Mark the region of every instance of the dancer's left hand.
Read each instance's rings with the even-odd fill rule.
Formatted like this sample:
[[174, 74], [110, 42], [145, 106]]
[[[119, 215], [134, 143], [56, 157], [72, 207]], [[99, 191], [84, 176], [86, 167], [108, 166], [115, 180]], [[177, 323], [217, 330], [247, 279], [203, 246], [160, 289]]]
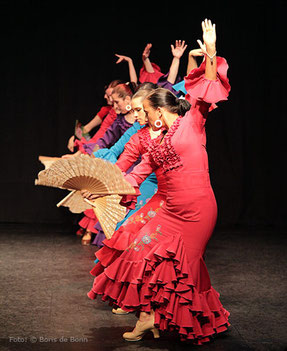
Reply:
[[207, 48], [215, 48], [216, 40], [216, 35], [215, 24], [212, 24], [211, 20], [209, 20], [205, 19], [202, 23], [203, 37], [203, 41], [204, 43], [201, 42], [201, 40], [197, 40], [198, 43], [203, 52], [206, 53]]
[[186, 49], [187, 47], [187, 45], [185, 45], [185, 41], [177, 40], [176, 39], [175, 46], [171, 44], [171, 49], [173, 56], [177, 58], [181, 58], [181, 57]]
[[129, 62], [133, 60], [130, 58], [130, 57], [122, 55], [115, 54], [116, 57], [117, 55], [118, 59], [116, 62], [116, 64], [118, 64], [124, 61]]

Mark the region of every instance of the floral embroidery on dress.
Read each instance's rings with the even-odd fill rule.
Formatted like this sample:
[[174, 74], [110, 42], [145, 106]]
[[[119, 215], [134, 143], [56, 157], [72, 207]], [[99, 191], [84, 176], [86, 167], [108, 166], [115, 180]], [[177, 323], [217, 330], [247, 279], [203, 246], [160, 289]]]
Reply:
[[157, 213], [163, 205], [164, 203], [164, 201], [162, 200], [159, 205], [159, 207], [154, 210], [151, 207], [150, 209], [145, 216], [143, 212], [137, 215], [133, 215], [133, 216], [127, 219], [127, 221], [125, 221], [123, 225], [134, 224], [138, 222], [145, 224], [157, 214]]
[[158, 166], [162, 165], [164, 172], [166, 172], [175, 168], [182, 166], [182, 163], [180, 157], [176, 152], [171, 142], [171, 138], [179, 127], [182, 116], [179, 116], [176, 120], [172, 125], [165, 136], [162, 144], [158, 145], [158, 143], [151, 139], [151, 144], [149, 148], [149, 151], [154, 161]]
[[152, 240], [158, 241], [158, 236], [162, 235], [161, 229], [161, 225], [158, 225], [153, 233], [150, 234], [150, 235], [146, 233], [139, 241], [136, 238], [133, 243], [131, 243], [129, 247], [126, 250], [126, 251], [133, 250], [137, 251], [144, 250], [145, 245], [149, 244]]

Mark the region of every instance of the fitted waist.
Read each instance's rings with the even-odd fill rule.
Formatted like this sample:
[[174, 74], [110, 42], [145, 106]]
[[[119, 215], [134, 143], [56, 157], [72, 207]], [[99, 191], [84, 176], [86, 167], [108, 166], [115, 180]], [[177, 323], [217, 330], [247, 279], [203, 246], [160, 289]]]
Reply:
[[167, 186], [168, 192], [171, 191], [182, 191], [190, 189], [201, 188], [211, 187], [210, 180], [209, 172], [207, 171], [190, 172], [182, 171], [179, 169], [175, 171], [171, 171], [167, 173]]

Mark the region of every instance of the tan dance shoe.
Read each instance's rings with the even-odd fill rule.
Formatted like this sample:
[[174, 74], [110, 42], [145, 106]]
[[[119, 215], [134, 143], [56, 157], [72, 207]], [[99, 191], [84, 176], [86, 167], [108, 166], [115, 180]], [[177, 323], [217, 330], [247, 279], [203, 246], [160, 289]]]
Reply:
[[113, 314], [120, 315], [125, 315], [129, 313], [130, 312], [127, 312], [125, 311], [120, 308], [113, 308], [112, 311]]
[[138, 321], [133, 331], [131, 332], [127, 332], [123, 334], [123, 338], [127, 341], [136, 342], [136, 341], [140, 341], [147, 332], [151, 331], [153, 334], [154, 338], [159, 338], [160, 336], [159, 331], [158, 329], [154, 327], [154, 321], [152, 320], [150, 321], [144, 322]]
[[86, 231], [86, 232], [82, 238], [81, 243], [81, 244], [85, 246], [86, 245], [90, 245], [91, 239], [91, 233], [90, 231]]

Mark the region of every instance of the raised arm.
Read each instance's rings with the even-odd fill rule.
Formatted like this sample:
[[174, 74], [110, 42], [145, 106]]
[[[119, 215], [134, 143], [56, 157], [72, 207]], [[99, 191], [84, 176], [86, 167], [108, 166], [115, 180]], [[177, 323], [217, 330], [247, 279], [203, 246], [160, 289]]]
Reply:
[[129, 70], [130, 81], [136, 83], [137, 85], [137, 80], [138, 82], [136, 71], [133, 62], [133, 60], [129, 57], [121, 55], [116, 54], [114, 55], [118, 57], [116, 64], [118, 64], [125, 61], [128, 62]]
[[186, 44], [185, 46], [185, 41], [177, 40], [176, 41], [175, 46], [171, 45], [171, 49], [173, 57], [173, 59], [170, 67], [169, 74], [167, 80], [169, 82], [172, 84], [174, 84], [176, 80], [178, 73], [180, 61], [180, 59], [184, 52], [187, 46]]
[[145, 48], [143, 52], [142, 57], [143, 63], [145, 67], [145, 70], [149, 73], [154, 73], [154, 70], [149, 58], [150, 53], [152, 45], [151, 43], [148, 43]]
[[203, 37], [203, 43], [199, 40], [197, 40], [197, 41], [205, 55], [206, 63], [205, 73], [205, 77], [210, 80], [216, 80], [217, 76], [217, 71], [216, 48], [216, 35], [215, 24], [212, 24], [211, 20], [209, 20], [205, 19], [202, 23]]
[[202, 56], [200, 57], [204, 56], [204, 54], [201, 48], [199, 49], [194, 49], [189, 52], [188, 59], [187, 71], [186, 73], [187, 75], [194, 69], [198, 67], [197, 61], [196, 58]]

